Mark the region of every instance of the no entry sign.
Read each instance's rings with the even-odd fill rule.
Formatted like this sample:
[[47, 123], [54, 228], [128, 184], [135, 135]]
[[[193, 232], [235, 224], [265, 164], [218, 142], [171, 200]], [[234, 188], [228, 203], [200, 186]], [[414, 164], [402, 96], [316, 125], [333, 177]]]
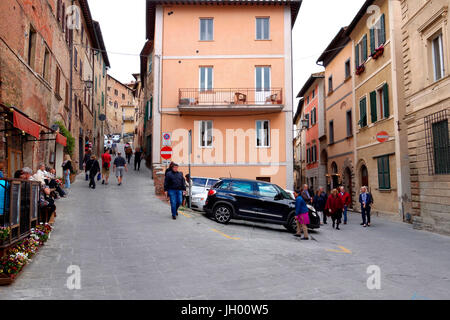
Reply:
[[376, 137], [379, 142], [381, 143], [385, 142], [389, 139], [389, 135], [386, 131], [382, 131], [378, 133]]
[[167, 146], [162, 148], [160, 153], [162, 158], [166, 160], [170, 159], [172, 156], [172, 151], [173, 151], [171, 147], [170, 147]]

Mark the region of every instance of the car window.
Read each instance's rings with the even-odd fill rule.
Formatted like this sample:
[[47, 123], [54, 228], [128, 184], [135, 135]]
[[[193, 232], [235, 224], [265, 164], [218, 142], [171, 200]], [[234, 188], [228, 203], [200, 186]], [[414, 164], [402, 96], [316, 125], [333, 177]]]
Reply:
[[232, 185], [231, 186], [231, 190], [235, 192], [240, 192], [249, 194], [253, 194], [253, 185], [251, 182], [239, 181], [233, 181]]
[[207, 183], [207, 187], [211, 187], [216, 184], [216, 183], [220, 181], [221, 180], [213, 179], [209, 179]]
[[280, 187], [276, 185], [274, 185], [279, 192], [283, 197], [285, 199], [289, 199], [290, 201], [293, 197], [290, 194]]
[[216, 185], [216, 189], [224, 190], [228, 190], [229, 187], [231, 183], [229, 182], [231, 181], [226, 181], [222, 182], [220, 185], [219, 183], [217, 187]]
[[257, 183], [258, 189], [260, 196], [265, 197], [272, 198], [272, 199], [279, 194], [279, 192], [273, 185], [269, 184], [261, 183]]
[[192, 182], [193, 186], [201, 187], [205, 187], [207, 180], [208, 179], [198, 178], [192, 178]]

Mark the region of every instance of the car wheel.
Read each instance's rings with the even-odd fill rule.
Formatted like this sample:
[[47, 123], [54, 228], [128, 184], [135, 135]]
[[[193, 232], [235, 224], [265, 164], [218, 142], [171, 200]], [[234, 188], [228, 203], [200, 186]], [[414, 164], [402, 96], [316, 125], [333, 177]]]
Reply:
[[228, 205], [220, 204], [214, 210], [214, 217], [216, 221], [222, 224], [224, 224], [228, 223], [231, 219], [232, 215], [232, 211], [230, 207]]
[[295, 214], [291, 214], [289, 217], [289, 218], [285, 227], [289, 232], [296, 233], [297, 231], [297, 226], [295, 218]]

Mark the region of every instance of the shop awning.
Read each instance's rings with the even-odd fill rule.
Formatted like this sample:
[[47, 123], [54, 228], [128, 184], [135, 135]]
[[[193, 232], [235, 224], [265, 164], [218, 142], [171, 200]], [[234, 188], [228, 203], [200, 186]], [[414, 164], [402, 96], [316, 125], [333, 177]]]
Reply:
[[63, 146], [65, 147], [67, 144], [67, 138], [61, 134], [59, 133], [57, 133], [56, 138], [56, 143], [58, 143]]
[[38, 139], [40, 138], [40, 126], [32, 120], [31, 119], [26, 117], [20, 113], [14, 110], [13, 115], [13, 125], [14, 127], [23, 131], [33, 136]]

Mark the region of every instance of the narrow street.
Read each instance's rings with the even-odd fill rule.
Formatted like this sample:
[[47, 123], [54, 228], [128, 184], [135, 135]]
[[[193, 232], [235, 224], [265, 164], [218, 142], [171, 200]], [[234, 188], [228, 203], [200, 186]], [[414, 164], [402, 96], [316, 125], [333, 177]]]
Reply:
[[[332, 230], [330, 223], [313, 234], [314, 241], [299, 241], [282, 227], [242, 222], [220, 225], [198, 213], [180, 212], [178, 220], [172, 221], [167, 204], [155, 197], [149, 170], [143, 168], [140, 172], [128, 171], [123, 186], [118, 187], [114, 177], [108, 186], [99, 184], [96, 190], [90, 190], [82, 175], [78, 176], [68, 198], [58, 201], [55, 227], [50, 239], [12, 286], [0, 288], [0, 300], [7, 299], [402, 299], [446, 299], [450, 293], [450, 280], [448, 273], [450, 266], [450, 243], [448, 237], [414, 230], [409, 225], [373, 218], [373, 228], [361, 228], [359, 216], [355, 214], [350, 215], [350, 224], [342, 227], [341, 231]], [[368, 290], [366, 283], [369, 276], [366, 271], [371, 264], [381, 268], [381, 290]], [[79, 266], [81, 271], [81, 289], [69, 290], [65, 285], [70, 274], [65, 273], [70, 265]]]

